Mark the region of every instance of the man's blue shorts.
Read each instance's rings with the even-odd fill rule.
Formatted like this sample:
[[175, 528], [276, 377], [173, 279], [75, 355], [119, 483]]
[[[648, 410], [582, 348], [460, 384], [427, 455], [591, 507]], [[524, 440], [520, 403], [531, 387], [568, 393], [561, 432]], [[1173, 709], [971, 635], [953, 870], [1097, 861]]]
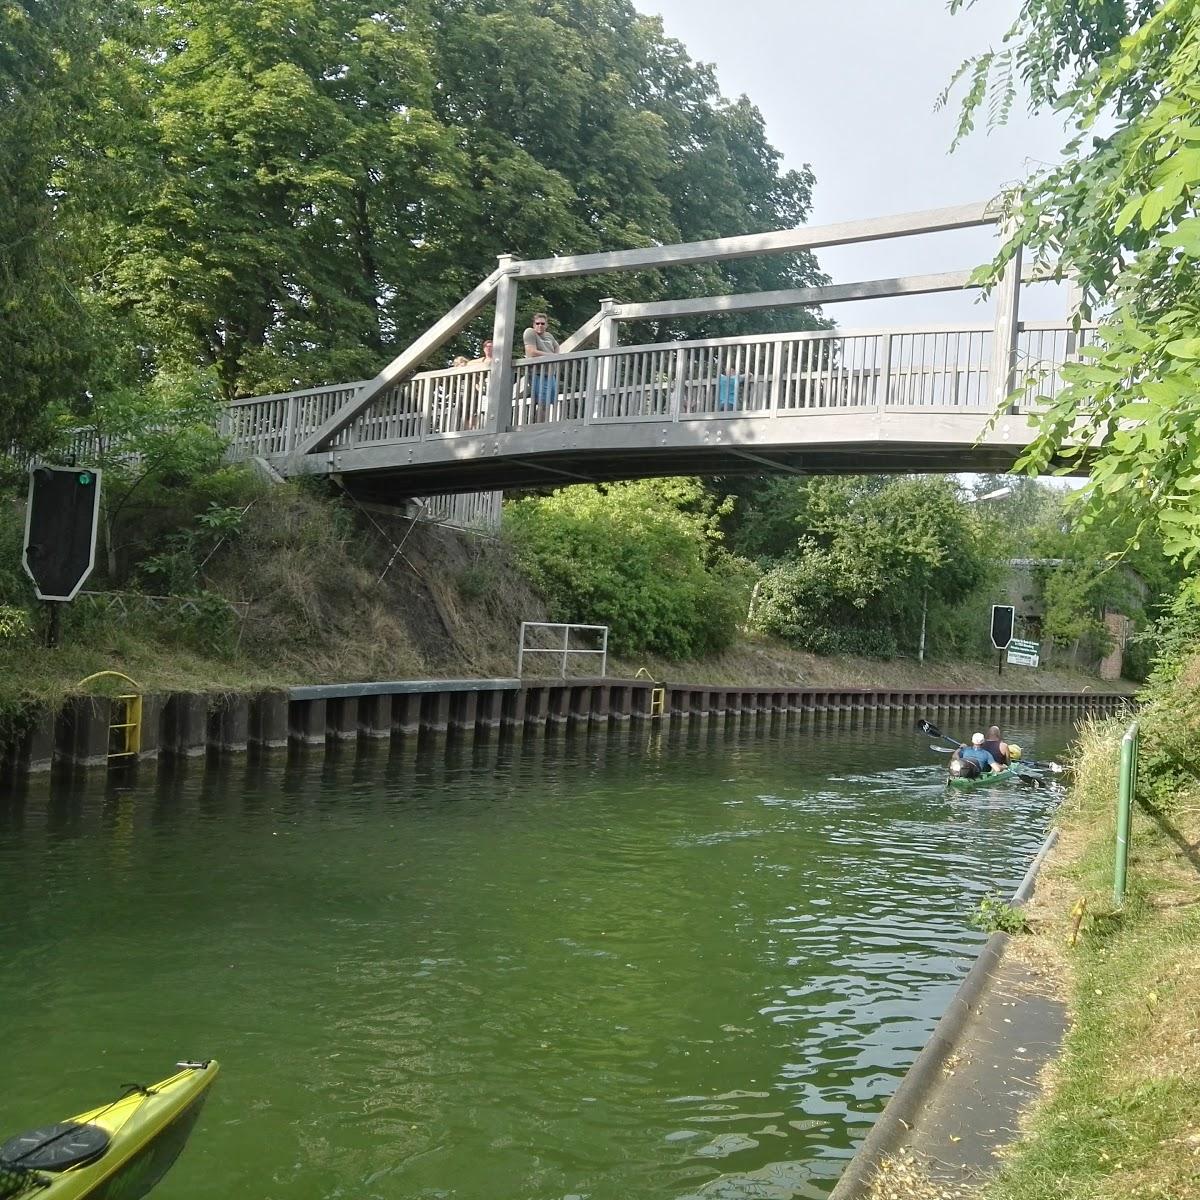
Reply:
[[536, 370], [530, 374], [529, 380], [531, 396], [538, 405], [547, 407], [555, 402], [558, 392], [558, 381], [557, 374], [548, 371], [542, 372]]

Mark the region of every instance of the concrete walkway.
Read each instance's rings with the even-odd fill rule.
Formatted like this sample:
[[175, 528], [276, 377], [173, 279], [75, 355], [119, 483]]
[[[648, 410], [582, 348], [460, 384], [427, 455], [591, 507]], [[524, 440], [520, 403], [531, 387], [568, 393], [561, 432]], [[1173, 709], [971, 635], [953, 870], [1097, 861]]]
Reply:
[[1052, 995], [1048, 980], [1006, 954], [993, 974], [977, 1008], [963, 1030], [959, 1046], [943, 1066], [942, 1079], [932, 1091], [911, 1135], [910, 1148], [932, 1182], [954, 1185], [978, 1183], [996, 1166], [996, 1152], [1018, 1138], [1020, 1116], [1039, 1094], [1038, 1075], [1057, 1054], [1068, 1021], [1065, 1005]]
[[[929, 1040], [831, 1193], [830, 1200], [960, 1200], [977, 1195], [977, 1187], [997, 1167], [997, 1152], [1018, 1138], [1021, 1115], [1039, 1094], [1038, 1077], [1043, 1068], [1057, 1056], [1067, 1025], [1067, 1012], [1050, 979], [1016, 958], [1008, 934], [996, 933], [987, 942]], [[1013, 903], [1023, 904], [1032, 892], [1037, 871], [1053, 843], [1053, 834], [1039, 853]]]

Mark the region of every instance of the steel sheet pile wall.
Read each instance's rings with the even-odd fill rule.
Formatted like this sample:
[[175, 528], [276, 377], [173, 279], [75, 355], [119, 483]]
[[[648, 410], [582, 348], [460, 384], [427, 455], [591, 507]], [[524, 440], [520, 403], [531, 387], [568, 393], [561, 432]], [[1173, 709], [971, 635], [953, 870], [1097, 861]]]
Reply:
[[[982, 691], [938, 689], [894, 690], [718, 686], [610, 678], [554, 680], [507, 679], [407, 681], [299, 687], [254, 695], [173, 694], [144, 696], [140, 761], [153, 761], [161, 757], [210, 757], [299, 746], [320, 750], [335, 744], [441, 732], [470, 737], [500, 728], [546, 733], [570, 725], [607, 725], [629, 721], [672, 722], [732, 719], [802, 719], [813, 714], [937, 713], [970, 716], [1004, 717], [1020, 713], [1060, 715], [1113, 714], [1131, 705], [1130, 696], [1121, 693]], [[98, 697], [76, 697], [58, 711], [30, 710], [21, 734], [2, 748], [0, 778], [9, 779], [54, 768], [107, 769], [114, 701]], [[661, 716], [657, 712], [655, 692], [662, 692]]]

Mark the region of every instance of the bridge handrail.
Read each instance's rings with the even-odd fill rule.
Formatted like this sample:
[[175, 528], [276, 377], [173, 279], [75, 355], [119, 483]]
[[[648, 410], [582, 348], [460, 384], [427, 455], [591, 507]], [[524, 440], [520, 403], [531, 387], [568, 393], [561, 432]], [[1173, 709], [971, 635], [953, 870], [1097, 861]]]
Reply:
[[[893, 335], [964, 333], [989, 333], [994, 328], [989, 322], [914, 325], [793, 331], [652, 343], [576, 351], [540, 356], [538, 360], [520, 358], [514, 360], [514, 366], [527, 366], [536, 361], [547, 363], [568, 361], [653, 349], [716, 348], [729, 345]], [[238, 398], [229, 402], [227, 408], [234, 408], [255, 403], [321, 394], [331, 391], [357, 391], [372, 381], [364, 379]], [[447, 377], [485, 371], [485, 364], [475, 362], [463, 366], [433, 369], [414, 373], [407, 380]], [[1070, 322], [1046, 321], [1019, 321], [1019, 332], [1070, 332], [1075, 328]], [[1079, 325], [1079, 331], [1084, 334], [1097, 328], [1093, 322]]]
[[[372, 381], [368, 379], [337, 383], [332, 383], [290, 391], [258, 395], [238, 398], [229, 402], [226, 407], [233, 408], [257, 403], [323, 394], [333, 391], [357, 391]], [[456, 367], [442, 368], [414, 373], [394, 386], [400, 386], [409, 380], [448, 377], [478, 373], [483, 374], [491, 368], [486, 364], [477, 361]]]
[[241, 397], [230, 401], [225, 405], [228, 410], [253, 404], [323, 394], [333, 391], [344, 391], [359, 390], [368, 380], [325, 384], [297, 390]]
[[[827, 411], [849, 407], [979, 409], [996, 404], [990, 381], [994, 325], [980, 322], [869, 328], [786, 331], [610, 347], [520, 359], [512, 362], [510, 400], [496, 413], [488, 401], [493, 384], [492, 365], [480, 361], [415, 373], [392, 385], [338, 435], [330, 448], [336, 451], [375, 445], [423, 442], [430, 438], [493, 435], [549, 422], [599, 423], [698, 419]], [[233, 401], [222, 424], [237, 453], [289, 457], [334, 407], [364, 384], [356, 381]], [[1063, 385], [1059, 368], [1090, 341], [1095, 326], [1056, 321], [1019, 322], [1013, 363], [1023, 378], [1015, 404], [1022, 405], [1038, 394], [1055, 394]]]
[[[777, 342], [824, 342], [856, 337], [897, 337], [915, 334], [990, 334], [993, 327], [990, 322], [957, 322], [941, 325], [884, 325], [863, 329], [823, 329], [782, 330], [773, 334], [735, 334], [728, 337], [703, 337], [681, 342], [645, 342], [636, 346], [613, 346], [605, 349], [575, 350], [565, 354], [541, 354], [535, 359], [515, 359], [513, 366], [529, 366], [537, 362], [573, 362], [583, 359], [603, 358], [607, 355], [666, 350], [713, 349], [725, 346], [757, 346]], [[1075, 327], [1066, 322], [1019, 322], [1018, 331], [1042, 332], [1057, 331], [1068, 332]]]
[[[800, 341], [813, 341], [924, 334], [992, 333], [994, 328], [991, 322], [969, 323], [956, 323], [825, 329], [728, 336], [719, 338], [680, 340], [574, 351], [552, 355], [541, 355], [536, 359], [514, 359], [514, 366], [528, 366], [538, 363], [551, 363], [658, 350], [719, 348], [725, 346]], [[1018, 332], [1071, 332], [1075, 327], [1069, 322], [1031, 321], [1018, 323]], [[1095, 329], [1096, 324], [1080, 326], [1082, 333]]]

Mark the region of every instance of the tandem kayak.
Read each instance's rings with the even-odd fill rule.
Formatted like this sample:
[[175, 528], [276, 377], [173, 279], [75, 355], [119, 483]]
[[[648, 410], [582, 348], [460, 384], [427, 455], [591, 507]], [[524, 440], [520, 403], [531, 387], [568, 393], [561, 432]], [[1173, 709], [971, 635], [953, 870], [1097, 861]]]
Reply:
[[1015, 763], [1007, 766], [998, 772], [989, 771], [973, 777], [948, 774], [948, 781], [951, 786], [961, 789], [970, 789], [989, 786], [1007, 779], [1019, 778], [1023, 780], [1027, 777], [1022, 775], [1020, 763]]
[[31, 1200], [79, 1200], [86, 1197], [118, 1197], [122, 1200], [139, 1200], [159, 1182], [181, 1152], [219, 1070], [217, 1060], [176, 1063], [179, 1072], [151, 1086], [128, 1085], [121, 1097], [78, 1116], [13, 1137], [0, 1145], [0, 1200], [18, 1197]]

